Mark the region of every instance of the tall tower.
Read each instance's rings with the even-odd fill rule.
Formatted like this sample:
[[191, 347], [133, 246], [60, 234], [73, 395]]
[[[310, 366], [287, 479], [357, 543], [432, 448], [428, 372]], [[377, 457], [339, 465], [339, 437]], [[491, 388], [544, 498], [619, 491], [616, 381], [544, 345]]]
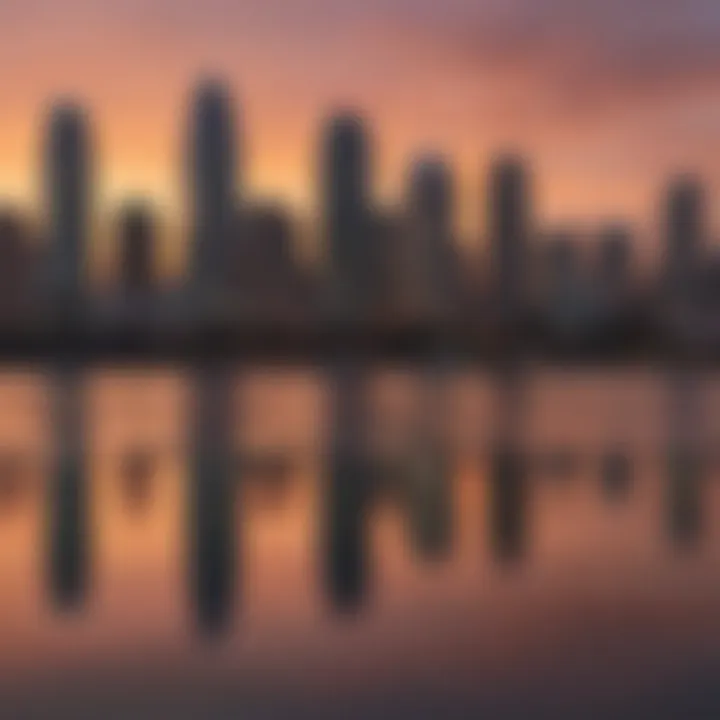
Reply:
[[154, 280], [154, 228], [152, 215], [149, 207], [143, 203], [135, 201], [123, 207], [119, 221], [119, 254], [121, 283], [122, 291], [129, 295], [146, 295], [151, 292]]
[[630, 267], [632, 243], [632, 232], [630, 228], [621, 224], [610, 224], [601, 228], [599, 232], [599, 244], [598, 271], [602, 279], [610, 285], [626, 279]]
[[189, 190], [192, 232], [191, 273], [194, 289], [204, 297], [220, 292], [225, 281], [225, 271], [227, 259], [227, 242], [234, 213], [235, 197], [235, 158], [234, 116], [230, 94], [223, 84], [215, 80], [206, 80], [197, 87], [192, 103], [190, 130], [190, 147]]
[[63, 102], [54, 107], [50, 117], [46, 151], [46, 202], [49, 242], [49, 289], [53, 307], [64, 312], [75, 312], [82, 297], [86, 270], [90, 204], [89, 193], [91, 154], [87, 116], [81, 107], [71, 102]]
[[28, 321], [28, 315], [33, 305], [33, 285], [35, 266], [34, 259], [29, 243], [30, 233], [27, 223], [15, 210], [2, 208], [0, 212], [0, 325], [5, 328], [10, 327], [23, 327]]
[[666, 199], [666, 271], [667, 289], [671, 296], [676, 298], [685, 294], [691, 285], [692, 275], [697, 266], [703, 243], [704, 230], [703, 226], [704, 200], [702, 187], [698, 179], [688, 174], [675, 178], [670, 184]]
[[328, 254], [330, 260], [332, 299], [343, 315], [348, 313], [354, 318], [365, 309], [370, 298], [372, 283], [373, 254], [369, 236], [369, 161], [368, 140], [363, 121], [353, 113], [343, 113], [331, 118], [324, 133], [322, 193], [324, 221]]
[[507, 320], [516, 320], [523, 307], [526, 278], [526, 256], [530, 220], [529, 193], [527, 174], [521, 159], [515, 156], [504, 156], [499, 158], [491, 169], [489, 191], [488, 224], [491, 254], [495, 276], [495, 295], [502, 317]]
[[621, 224], [610, 224], [601, 228], [599, 232], [599, 243], [595, 271], [596, 282], [602, 295], [614, 302], [622, 301], [622, 296], [630, 289], [632, 256], [632, 232], [629, 227]]
[[446, 303], [453, 284], [451, 279], [453, 196], [452, 178], [449, 167], [441, 157], [426, 156], [419, 159], [413, 164], [410, 175], [408, 193], [408, 209], [411, 246], [409, 250], [412, 256], [408, 258], [408, 269], [416, 274], [417, 291], [424, 311], [438, 312]]

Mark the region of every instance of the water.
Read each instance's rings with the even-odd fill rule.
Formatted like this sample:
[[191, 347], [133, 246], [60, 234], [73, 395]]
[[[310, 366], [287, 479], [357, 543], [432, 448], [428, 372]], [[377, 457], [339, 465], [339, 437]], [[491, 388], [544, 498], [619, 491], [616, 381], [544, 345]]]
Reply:
[[537, 368], [500, 377], [467, 369], [373, 368], [342, 364], [323, 369], [185, 368], [18, 368], [0, 374], [0, 716], [5, 717], [668, 717], [716, 714], [720, 701], [715, 679], [720, 668], [720, 488], [719, 482], [720, 377], [646, 368], [567, 371]]

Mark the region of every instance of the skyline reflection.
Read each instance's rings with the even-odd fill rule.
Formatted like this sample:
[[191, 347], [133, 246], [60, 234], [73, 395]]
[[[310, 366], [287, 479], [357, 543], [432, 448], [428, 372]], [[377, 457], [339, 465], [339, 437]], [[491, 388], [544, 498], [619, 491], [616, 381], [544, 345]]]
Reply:
[[[386, 369], [346, 359], [323, 369], [280, 371], [218, 364], [179, 368], [115, 370], [69, 366], [0, 378], [0, 397], [12, 398], [14, 417], [0, 418], [0, 447], [21, 484], [23, 503], [13, 501], [0, 517], [0, 634], [11, 644], [26, 634], [50, 655], [38, 667], [73, 650], [88, 663], [94, 645], [112, 667], [128, 652], [150, 679], [198, 670], [197, 643], [204, 638], [223, 641], [206, 659], [253, 686], [271, 677], [281, 684], [321, 672], [320, 652], [333, 658], [332, 678], [345, 671], [367, 683], [376, 663], [426, 674], [433, 656], [445, 649], [459, 666], [455, 682], [463, 683], [476, 655], [486, 677], [496, 660], [508, 677], [524, 682], [507, 663], [523, 647], [532, 663], [542, 622], [564, 633], [588, 601], [601, 616], [610, 606], [632, 610], [640, 592], [660, 619], [674, 611], [677, 642], [691, 642], [687, 624], [711, 621], [680, 608], [720, 595], [714, 568], [719, 553], [713, 523], [719, 509], [710, 452], [720, 427], [713, 414], [720, 378], [672, 368], [662, 373], [565, 373], [525, 367], [484, 374], [441, 365]], [[620, 613], [603, 642], [623, 643], [644, 630]], [[574, 470], [556, 483], [548, 457], [572, 457]], [[148, 661], [156, 651], [170, 655], [163, 671]], [[620, 444], [616, 430], [618, 414], [629, 419]], [[0, 650], [0, 668], [16, 663], [9, 650]], [[519, 649], [502, 651], [501, 636]], [[412, 652], [414, 641], [435, 651]], [[37, 555], [43, 536], [50, 546]], [[117, 679], [131, 671], [117, 667]]]
[[[276, 497], [267, 507], [271, 513], [296, 482], [302, 453], [318, 454], [320, 472], [317, 479], [322, 509], [314, 523], [320, 534], [325, 594], [337, 610], [358, 610], [366, 601], [379, 551], [372, 539], [376, 509], [382, 506], [404, 521], [405, 540], [417, 562], [449, 563], [454, 555], [458, 474], [473, 456], [474, 473], [487, 499], [487, 533], [492, 555], [499, 564], [520, 562], [531, 548], [535, 495], [548, 470], [565, 475], [571, 461], [575, 470], [566, 479], [574, 485], [595, 472], [608, 499], [629, 501], [639, 464], [647, 463], [646, 449], [610, 440], [591, 449], [546, 443], [533, 449], [531, 421], [532, 375], [513, 367], [485, 378], [495, 397], [479, 445], [462, 445], [456, 431], [441, 427], [453, 418], [448, 392], [458, 378], [437, 363], [416, 371], [414, 411], [405, 421], [402, 444], [393, 452], [374, 445], [370, 424], [379, 422], [371, 388], [378, 371], [355, 361], [337, 361], [315, 389], [328, 398], [327, 436], [320, 446], [267, 445], [261, 450], [245, 447], [237, 430], [240, 418], [235, 400], [240, 376], [226, 364], [202, 365], [185, 374], [190, 401], [185, 422], [189, 435], [171, 450], [136, 439], [113, 450], [114, 474], [127, 514], [152, 514], [163, 455], [187, 447], [186, 526], [191, 605], [200, 629], [213, 633], [227, 628], [238, 607], [241, 568], [246, 550], [242, 541], [243, 488], [252, 483], [266, 498]], [[92, 448], [88, 447], [88, 374], [84, 369], [67, 365], [48, 375], [52, 442], [48, 524], [50, 593], [57, 608], [82, 608], [90, 591], [94, 540], [97, 529], [93, 515]], [[665, 528], [673, 544], [690, 550], [698, 544], [704, 524], [703, 478], [709, 471], [709, 454], [696, 439], [704, 436], [698, 401], [703, 380], [687, 373], [670, 371], [665, 387], [669, 403], [667, 427], [658, 426], [657, 471], [664, 476]], [[24, 454], [8, 448], [4, 483], [9, 505], [22, 491]], [[132, 402], [128, 413], [114, 420], [121, 426], [132, 422]]]

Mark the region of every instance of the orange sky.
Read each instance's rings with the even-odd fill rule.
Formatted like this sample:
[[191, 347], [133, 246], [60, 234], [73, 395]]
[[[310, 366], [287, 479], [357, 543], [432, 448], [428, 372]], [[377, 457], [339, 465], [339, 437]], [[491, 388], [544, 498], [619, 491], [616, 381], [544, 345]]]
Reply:
[[418, 151], [438, 149], [447, 154], [459, 175], [461, 228], [472, 237], [481, 223], [483, 176], [494, 151], [516, 147], [530, 156], [536, 180], [536, 203], [539, 217], [554, 222], [624, 216], [652, 231], [660, 192], [669, 172], [690, 168], [700, 171], [712, 190], [720, 192], [720, 102], [714, 96], [720, 68], [720, 12], [706, 0], [691, 0], [682, 11], [666, 1], [634, 3], [550, 0], [514, 2], [450, 0], [440, 9], [428, 0], [372, 0], [360, 6], [345, 0], [172, 0], [128, 0], [119, 7], [106, 0], [7, 0], [0, 9], [0, 66], [11, 71], [0, 73], [0, 193], [29, 205], [36, 204], [43, 120], [50, 101], [61, 95], [76, 95], [91, 111], [97, 151], [100, 208], [112, 207], [127, 194], [151, 194], [166, 221], [177, 221], [182, 185], [180, 173], [186, 105], [193, 81], [208, 71], [226, 78], [234, 90], [242, 123], [242, 177], [246, 194], [284, 198], [302, 215], [311, 215], [315, 197], [315, 158], [321, 119], [339, 104], [359, 106], [371, 124], [375, 148], [375, 186], [382, 201], [398, 198], [407, 162]]

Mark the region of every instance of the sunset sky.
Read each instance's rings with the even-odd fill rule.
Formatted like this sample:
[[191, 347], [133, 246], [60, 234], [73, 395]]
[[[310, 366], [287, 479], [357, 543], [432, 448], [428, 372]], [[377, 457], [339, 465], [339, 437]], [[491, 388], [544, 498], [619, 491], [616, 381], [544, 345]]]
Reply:
[[538, 215], [553, 222], [626, 216], [652, 231], [662, 185], [672, 170], [699, 170], [720, 201], [720, 4], [713, 0], [229, 0], [1, 0], [0, 13], [0, 192], [32, 205], [36, 201], [43, 119], [51, 99], [65, 95], [78, 96], [91, 111], [96, 141], [102, 205], [113, 204], [128, 193], [150, 193], [167, 216], [172, 216], [181, 196], [180, 169], [186, 106], [192, 84], [202, 73], [225, 76], [235, 92], [243, 135], [243, 181], [247, 194], [276, 197], [289, 201], [300, 213], [310, 213], [315, 199], [315, 160], [320, 122], [336, 105], [361, 107], [371, 125], [375, 146], [376, 189], [381, 200], [398, 197], [409, 158], [417, 151], [441, 150], [455, 165], [461, 189], [461, 220], [470, 232], [481, 219], [484, 174], [494, 150], [516, 148], [530, 156], [536, 180]]

